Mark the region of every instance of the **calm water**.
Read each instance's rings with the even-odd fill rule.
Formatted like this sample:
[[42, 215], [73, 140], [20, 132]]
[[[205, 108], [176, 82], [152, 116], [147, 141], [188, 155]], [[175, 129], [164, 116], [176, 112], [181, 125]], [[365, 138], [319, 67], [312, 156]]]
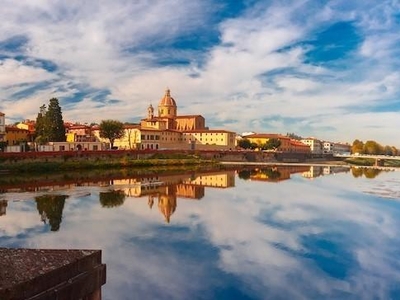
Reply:
[[50, 187], [45, 182], [16, 185], [8, 184], [0, 188], [0, 247], [103, 249], [103, 262], [107, 264], [107, 283], [103, 287], [103, 300], [132, 299], [400, 299], [400, 172], [341, 168], [299, 167], [289, 167], [234, 171], [194, 173], [111, 178], [106, 180], [71, 182]]

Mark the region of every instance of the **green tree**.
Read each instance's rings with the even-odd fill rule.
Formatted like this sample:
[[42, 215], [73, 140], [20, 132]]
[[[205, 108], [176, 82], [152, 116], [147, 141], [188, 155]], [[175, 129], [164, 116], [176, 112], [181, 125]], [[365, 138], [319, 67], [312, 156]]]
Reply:
[[248, 139], [244, 138], [238, 141], [238, 146], [244, 149], [250, 149], [251, 147], [251, 143]]
[[364, 143], [361, 141], [357, 139], [355, 140], [354, 140], [351, 148], [351, 152], [352, 154], [359, 153], [363, 153], [364, 149]]
[[302, 137], [294, 133], [288, 133], [285, 135], [292, 139], [297, 140], [299, 140], [304, 139]]
[[390, 146], [388, 145], [384, 147], [384, 153], [385, 155], [389, 155], [392, 156], [393, 154], [393, 148]]
[[392, 148], [392, 154], [393, 156], [397, 156], [399, 154], [399, 150], [395, 147], [394, 146], [390, 147]]
[[122, 122], [115, 120], [102, 120], [99, 126], [100, 130], [100, 136], [101, 138], [105, 138], [109, 140], [111, 148], [113, 148], [114, 142], [115, 140], [123, 137], [124, 135], [124, 127]]
[[47, 135], [48, 141], [55, 142], [65, 142], [66, 140], [65, 130], [64, 123], [62, 115], [61, 107], [59, 106], [59, 102], [57, 98], [52, 98], [49, 102], [48, 110], [47, 110], [45, 119], [46, 127], [46, 131], [45, 131]]
[[35, 132], [35, 142], [37, 142], [39, 144], [44, 144], [48, 141], [45, 132], [46, 131], [45, 126], [46, 126], [45, 117], [47, 109], [46, 110], [46, 105], [43, 104], [40, 108], [40, 110], [38, 114], [36, 119]]
[[46, 105], [42, 105], [36, 119], [35, 134], [35, 141], [40, 144], [44, 144], [48, 142], [65, 142], [66, 140], [65, 130], [61, 107], [59, 106], [59, 102], [57, 98], [53, 98], [49, 100], [49, 105], [47, 110]]
[[363, 153], [368, 154], [379, 154], [383, 153], [383, 147], [375, 141], [369, 140], [364, 145], [363, 149]]
[[275, 138], [272, 138], [268, 140], [262, 147], [263, 150], [269, 150], [271, 149], [276, 150], [281, 145], [281, 141], [279, 139]]

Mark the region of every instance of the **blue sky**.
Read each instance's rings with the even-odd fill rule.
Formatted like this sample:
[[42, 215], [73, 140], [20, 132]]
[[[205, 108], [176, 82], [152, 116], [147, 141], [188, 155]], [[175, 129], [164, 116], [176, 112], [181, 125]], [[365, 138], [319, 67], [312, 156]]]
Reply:
[[53, 97], [59, 98], [65, 121], [98, 122], [104, 119], [117, 119], [124, 122], [135, 122], [145, 117], [148, 104], [157, 105], [168, 86], [178, 105], [178, 114], [202, 114], [210, 128], [228, 129], [240, 133], [249, 131], [283, 133], [292, 132], [304, 136], [313, 136], [325, 140], [351, 142], [355, 139], [372, 140], [400, 147], [398, 135], [400, 124], [400, 1], [336, 0], [329, 1], [301, 0], [266, 1], [258, 0], [168, 0], [137, 1], [115, 0], [92, 1], [30, 0], [11, 1], [2, 0], [0, 12], [2, 26], [0, 33], [0, 108], [9, 123], [36, 118], [40, 106]]

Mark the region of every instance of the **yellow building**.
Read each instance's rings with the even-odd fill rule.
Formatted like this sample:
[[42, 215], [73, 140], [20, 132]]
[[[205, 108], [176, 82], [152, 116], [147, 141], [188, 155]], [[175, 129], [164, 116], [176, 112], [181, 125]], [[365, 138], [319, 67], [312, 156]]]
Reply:
[[278, 134], [252, 134], [244, 137], [246, 139], [248, 139], [251, 143], [255, 143], [260, 146], [260, 147], [266, 143], [271, 139], [278, 139], [281, 143], [282, 144], [278, 147], [277, 151], [287, 152], [291, 152], [291, 140], [289, 137]]
[[10, 126], [6, 126], [6, 129], [5, 140], [9, 146], [18, 145], [22, 142], [26, 142], [30, 140], [30, 133], [28, 130]]
[[[224, 130], [209, 129], [205, 125], [205, 120], [203, 116], [199, 115], [184, 115], [178, 116], [176, 101], [171, 96], [170, 90], [168, 88], [158, 104], [158, 115], [155, 116], [153, 107], [151, 103], [147, 110], [147, 118], [142, 119], [139, 125], [124, 125], [125, 133], [123, 137], [114, 141], [114, 145], [120, 149], [141, 149], [160, 150], [164, 149], [201, 150], [229, 150], [235, 148], [235, 132]], [[100, 141], [109, 142], [105, 139], [100, 138], [99, 128], [94, 128], [92, 132]]]
[[196, 185], [201, 186], [212, 187], [227, 188], [235, 186], [235, 172], [233, 171], [226, 171], [222, 173], [216, 173], [202, 174], [193, 179], [191, 178], [184, 182], [186, 184]]

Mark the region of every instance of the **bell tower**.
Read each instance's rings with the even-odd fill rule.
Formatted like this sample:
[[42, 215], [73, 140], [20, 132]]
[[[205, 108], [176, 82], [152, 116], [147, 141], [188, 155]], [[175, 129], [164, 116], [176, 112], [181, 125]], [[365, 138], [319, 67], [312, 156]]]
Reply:
[[152, 120], [154, 117], [154, 109], [152, 105], [153, 104], [150, 104], [147, 110], [148, 112], [148, 117], [147, 115], [148, 120]]

